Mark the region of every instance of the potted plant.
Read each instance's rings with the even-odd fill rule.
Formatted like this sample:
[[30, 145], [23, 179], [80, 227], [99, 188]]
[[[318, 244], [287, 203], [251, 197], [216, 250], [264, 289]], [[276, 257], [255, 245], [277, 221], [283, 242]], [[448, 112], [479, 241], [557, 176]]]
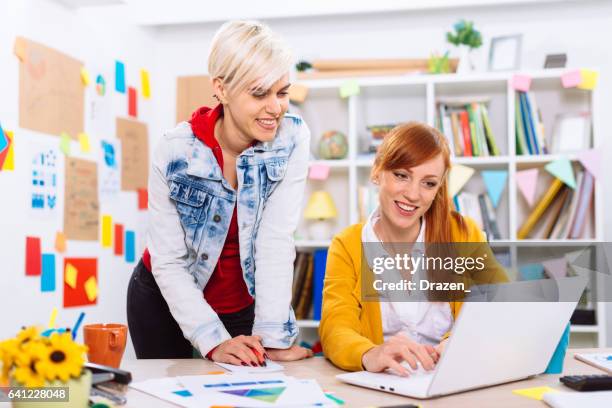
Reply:
[[482, 44], [482, 37], [480, 32], [474, 29], [473, 22], [464, 20], [461, 20], [453, 25], [454, 32], [447, 32], [447, 41], [456, 46], [459, 47], [460, 57], [457, 73], [463, 73], [472, 72], [474, 69], [471, 52], [475, 49], [479, 48]]
[[[48, 336], [42, 335], [37, 327], [24, 327], [15, 337], [0, 342], [0, 384], [9, 385], [14, 395], [8, 395], [13, 401], [13, 407], [18, 408], [42, 407], [47, 408], [55, 407], [84, 408], [88, 407], [89, 396], [92, 376], [90, 371], [84, 369], [86, 346], [74, 342], [70, 330], [62, 331], [50, 330]], [[68, 389], [67, 399], [62, 396], [61, 389]], [[29, 389], [45, 387], [35, 394]], [[38, 396], [37, 401], [31, 400], [33, 396]]]

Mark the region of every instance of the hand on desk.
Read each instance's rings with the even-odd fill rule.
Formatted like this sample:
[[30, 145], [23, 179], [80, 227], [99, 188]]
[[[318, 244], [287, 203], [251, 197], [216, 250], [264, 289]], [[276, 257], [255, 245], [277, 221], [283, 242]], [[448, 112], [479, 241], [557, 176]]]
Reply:
[[264, 360], [265, 350], [261, 344], [261, 337], [257, 336], [248, 336], [240, 335], [224, 342], [217, 346], [210, 357], [214, 362], [227, 363], [237, 365], [245, 365], [249, 364], [254, 367], [264, 364]]
[[403, 334], [399, 334], [392, 337], [387, 341], [382, 344], [371, 349], [364, 354], [362, 358], [362, 364], [365, 370], [372, 372], [382, 372], [388, 369], [392, 369], [402, 376], [409, 376], [409, 371], [400, 364], [405, 361], [415, 370], [417, 370], [417, 360], [425, 370], [432, 370], [440, 357], [434, 346], [419, 344]]
[[266, 349], [268, 355], [271, 360], [280, 361], [292, 361], [305, 359], [313, 356], [312, 350], [301, 347], [297, 345], [294, 345], [287, 349], [272, 349], [270, 348]]

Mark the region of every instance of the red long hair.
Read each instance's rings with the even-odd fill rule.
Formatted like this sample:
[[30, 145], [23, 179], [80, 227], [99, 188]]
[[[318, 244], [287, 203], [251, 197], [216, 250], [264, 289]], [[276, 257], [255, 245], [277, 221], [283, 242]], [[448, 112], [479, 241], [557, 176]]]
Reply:
[[453, 219], [458, 224], [461, 231], [466, 233], [466, 226], [461, 215], [454, 210], [448, 192], [448, 175], [450, 168], [450, 149], [445, 137], [435, 128], [419, 122], [411, 122], [394, 127], [386, 137], [377, 152], [372, 170], [372, 176], [382, 171], [390, 171], [402, 168], [407, 169], [417, 166], [441, 154], [444, 162], [445, 170], [439, 189], [429, 209], [425, 214], [425, 219], [427, 227], [425, 241], [429, 243], [452, 243], [451, 226]]

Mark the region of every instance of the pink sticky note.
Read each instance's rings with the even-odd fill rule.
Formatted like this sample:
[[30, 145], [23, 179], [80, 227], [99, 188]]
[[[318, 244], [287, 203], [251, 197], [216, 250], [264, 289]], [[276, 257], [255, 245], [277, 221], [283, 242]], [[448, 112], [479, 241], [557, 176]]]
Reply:
[[522, 74], [517, 74], [515, 75], [514, 75], [511, 82], [512, 84], [513, 89], [517, 91], [527, 92], [529, 91], [532, 80], [530, 76]]
[[577, 153], [577, 157], [582, 165], [595, 179], [599, 179], [601, 165], [600, 167], [601, 156], [599, 151], [593, 149]]
[[573, 70], [565, 73], [561, 76], [561, 80], [563, 88], [570, 88], [578, 86], [582, 81], [582, 76], [580, 70]]
[[535, 195], [536, 187], [536, 183], [538, 175], [538, 168], [526, 170], [516, 172], [516, 180], [520, 191], [526, 200], [529, 206], [533, 206]]
[[329, 177], [330, 167], [326, 165], [316, 164], [318, 165], [311, 165], [309, 169], [309, 175], [308, 177], [313, 180], [325, 180]]
[[557, 278], [562, 278], [567, 276], [567, 261], [565, 257], [561, 257], [561, 258], [549, 260], [542, 262], [542, 264], [546, 273], [549, 277], [554, 279]]

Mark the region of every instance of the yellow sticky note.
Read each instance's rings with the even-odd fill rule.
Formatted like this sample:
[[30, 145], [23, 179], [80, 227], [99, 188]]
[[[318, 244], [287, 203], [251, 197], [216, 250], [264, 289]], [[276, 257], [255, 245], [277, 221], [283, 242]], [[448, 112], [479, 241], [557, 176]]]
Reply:
[[64, 233], [59, 231], [56, 233], [55, 242], [55, 248], [57, 252], [61, 253], [65, 252], [66, 248], [66, 238]]
[[74, 289], [76, 288], [78, 271], [72, 264], [69, 263], [66, 265], [64, 279], [67, 285]]
[[109, 215], [102, 215], [102, 247], [108, 248], [112, 246], [112, 217]]
[[91, 151], [91, 149], [89, 137], [86, 133], [80, 133], [78, 136], [81, 151], [86, 153]]
[[514, 394], [537, 400], [542, 400], [545, 393], [554, 392], [559, 392], [555, 389], [547, 386], [543, 386], [541, 387], [537, 387], [521, 389], [514, 390], [512, 391]]
[[359, 95], [360, 93], [360, 87], [357, 81], [355, 80], [348, 80], [341, 85], [340, 90], [340, 97], [343, 98], [347, 98], [350, 96]]
[[90, 302], [94, 301], [97, 297], [98, 293], [98, 287], [96, 279], [94, 276], [92, 276], [85, 282], [84, 287], [86, 294], [87, 297]]
[[303, 103], [305, 100], [308, 94], [309, 90], [307, 86], [299, 84], [292, 84], [289, 89], [289, 95], [290, 101], [294, 102], [295, 103]]
[[52, 310], [49, 321], [48, 328], [54, 328], [58, 312], [58, 310], [55, 306]]
[[90, 83], [90, 76], [88, 71], [85, 67], [81, 67], [81, 69], [80, 74], [82, 83], [84, 86], [88, 86]]
[[11, 171], [15, 169], [14, 158], [14, 135], [13, 131], [10, 131], [6, 130], [4, 131], [6, 136], [10, 141], [10, 143], [5, 161], [3, 165], [2, 166], [2, 170], [4, 171], [11, 170]]
[[475, 171], [473, 168], [461, 165], [456, 165], [452, 165], [448, 178], [449, 188], [449, 194], [451, 198], [456, 195], [473, 175]]
[[70, 154], [71, 148], [71, 141], [70, 137], [66, 132], [62, 132], [60, 135], [60, 150], [67, 156], [71, 155]]
[[141, 76], [141, 92], [144, 99], [148, 99], [151, 97], [150, 88], [150, 80], [148, 71], [142, 68], [140, 72]]
[[587, 90], [592, 90], [596, 88], [599, 72], [587, 69], [581, 69], [580, 71], [582, 79], [581, 83], [576, 88]]

